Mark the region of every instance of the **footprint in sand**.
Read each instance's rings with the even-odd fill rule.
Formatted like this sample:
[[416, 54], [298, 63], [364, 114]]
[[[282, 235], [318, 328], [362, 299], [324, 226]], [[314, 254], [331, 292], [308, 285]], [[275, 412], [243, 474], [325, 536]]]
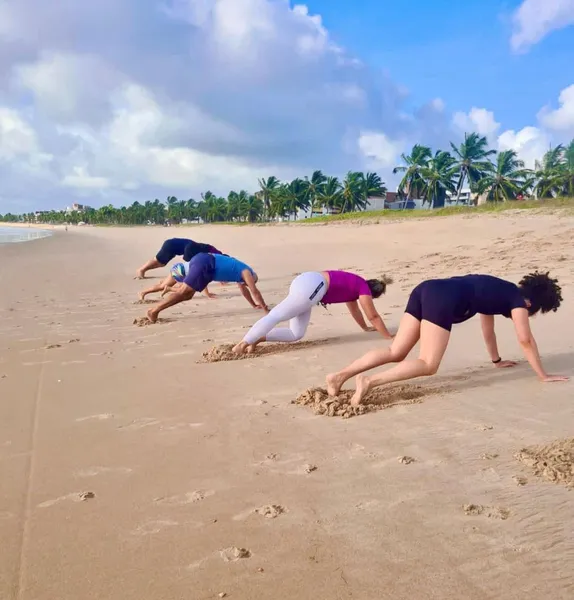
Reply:
[[220, 555], [223, 560], [227, 563], [231, 562], [235, 562], [242, 559], [250, 558], [252, 555], [251, 551], [245, 548], [241, 548], [233, 546], [225, 549], [220, 550]]
[[265, 505], [254, 510], [254, 512], [259, 515], [267, 519], [273, 519], [287, 512], [286, 508], [280, 505]]
[[101, 467], [97, 466], [80, 470], [76, 474], [77, 477], [85, 478], [90, 477], [94, 477], [98, 475], [105, 474], [114, 474], [127, 475], [132, 473], [134, 471], [130, 468], [124, 467]]
[[493, 460], [499, 457], [499, 454], [497, 453], [484, 453], [480, 455], [480, 458], [483, 460]]
[[156, 534], [161, 532], [162, 530], [179, 525], [179, 523], [175, 521], [171, 520], [156, 520], [150, 521], [138, 526], [135, 530], [131, 531], [132, 535], [136, 535], [143, 536]]
[[408, 465], [413, 463], [416, 462], [416, 459], [410, 456], [402, 456], [398, 458], [398, 461], [399, 463]]
[[101, 414], [91, 415], [90, 416], [78, 418], [77, 417], [76, 422], [81, 422], [91, 420], [100, 420], [98, 421], [106, 420], [114, 418], [115, 415], [110, 413], [105, 413]]
[[527, 478], [523, 476], [513, 476], [513, 481], [519, 486], [525, 486], [528, 482]]
[[505, 508], [493, 506], [486, 506], [474, 504], [467, 504], [462, 507], [467, 516], [477, 516], [482, 515], [491, 518], [505, 520], [510, 516], [510, 510]]
[[95, 493], [91, 491], [85, 491], [83, 492], [76, 492], [59, 497], [58, 498], [46, 501], [37, 505], [39, 509], [40, 508], [47, 508], [52, 506], [63, 501], [83, 502], [91, 499], [95, 498]]
[[183, 494], [169, 497], [162, 497], [154, 499], [154, 503], [175, 506], [182, 506], [199, 502], [215, 494], [215, 490], [199, 490], [191, 492], [187, 492]]
[[[165, 324], [169, 323], [173, 321], [173, 319], [158, 318], [154, 324], [147, 316], [145, 317], [140, 317], [133, 320], [132, 324], [139, 327], [143, 327], [153, 325], [158, 325]], [[103, 325], [106, 326], [108, 325]]]

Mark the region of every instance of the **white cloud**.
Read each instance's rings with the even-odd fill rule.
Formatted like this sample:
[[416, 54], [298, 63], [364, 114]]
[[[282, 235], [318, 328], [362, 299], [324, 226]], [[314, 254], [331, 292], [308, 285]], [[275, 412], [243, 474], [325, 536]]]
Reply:
[[574, 84], [562, 90], [559, 96], [560, 107], [556, 110], [552, 110], [547, 107], [539, 113], [539, 119], [544, 126], [552, 130], [559, 132], [569, 133], [574, 135]]
[[520, 159], [524, 160], [526, 168], [534, 168], [536, 160], [540, 160], [550, 147], [551, 140], [548, 134], [543, 130], [537, 127], [529, 126], [518, 131], [508, 130], [502, 133], [498, 138], [498, 150], [502, 151], [511, 149], [516, 151]]
[[456, 112], [453, 116], [453, 123], [460, 131], [469, 133], [476, 132], [483, 136], [485, 136], [491, 141], [500, 127], [500, 123], [496, 122], [494, 117], [494, 113], [483, 108], [479, 108], [473, 107], [468, 113], [460, 112]]
[[79, 189], [91, 190], [106, 189], [111, 186], [108, 178], [102, 177], [92, 176], [88, 174], [86, 166], [75, 166], [70, 174], [65, 175], [62, 181], [63, 186]]
[[511, 39], [511, 45], [514, 51], [524, 51], [541, 40], [553, 31], [564, 28], [574, 23], [574, 0], [524, 0], [513, 16], [513, 31]]
[[397, 165], [398, 158], [403, 150], [403, 143], [392, 140], [382, 132], [367, 131], [361, 133], [358, 142], [359, 148], [368, 161], [369, 168], [376, 169], [385, 169], [392, 168]]
[[107, 94], [118, 82], [118, 77], [95, 56], [53, 52], [43, 52], [37, 61], [15, 65], [13, 72], [13, 82], [16, 88], [32, 92], [37, 108], [45, 110], [48, 117], [63, 120], [72, 119], [80, 119], [83, 115], [92, 114], [107, 100]]
[[4, 107], [0, 107], [0, 159], [8, 160], [12, 160], [22, 156], [29, 156], [38, 152], [38, 145], [36, 135], [32, 128], [22, 119], [17, 111]]

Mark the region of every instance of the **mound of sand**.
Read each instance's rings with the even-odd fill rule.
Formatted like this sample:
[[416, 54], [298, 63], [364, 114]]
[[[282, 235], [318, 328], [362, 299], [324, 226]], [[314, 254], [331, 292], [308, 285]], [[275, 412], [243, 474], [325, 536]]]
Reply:
[[325, 388], [310, 388], [298, 396], [292, 403], [304, 406], [309, 406], [314, 413], [331, 417], [338, 416], [346, 418], [380, 410], [398, 405], [420, 403], [424, 397], [446, 391], [445, 388], [407, 385], [399, 385], [376, 389], [369, 393], [361, 405], [355, 407], [350, 405], [350, 401], [354, 393], [354, 390], [343, 390], [336, 398], [329, 396]]
[[533, 446], [521, 449], [518, 453], [515, 454], [515, 458], [534, 470], [535, 475], [539, 476], [556, 483], [562, 483], [566, 485], [570, 488], [574, 488], [574, 438], [561, 439], [547, 445]]
[[158, 318], [156, 322], [152, 323], [149, 318], [146, 316], [145, 317], [141, 317], [133, 319], [133, 325], [140, 327], [149, 326], [147, 325], [163, 324], [171, 322], [171, 319], [166, 319]]
[[289, 343], [281, 343], [263, 344], [257, 348], [256, 352], [252, 353], [246, 353], [239, 355], [233, 352], [234, 344], [223, 344], [213, 347], [207, 351], [203, 352], [201, 360], [197, 361], [199, 363], [209, 363], [240, 360], [254, 358], [304, 349], [332, 342], [335, 338], [325, 339], [309, 341]]

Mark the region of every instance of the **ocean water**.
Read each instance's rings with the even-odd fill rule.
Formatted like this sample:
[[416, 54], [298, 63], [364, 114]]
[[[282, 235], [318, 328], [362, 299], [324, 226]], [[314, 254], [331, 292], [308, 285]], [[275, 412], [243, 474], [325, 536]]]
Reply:
[[51, 231], [34, 228], [20, 227], [0, 227], [0, 244], [10, 243], [25, 242], [53, 235]]

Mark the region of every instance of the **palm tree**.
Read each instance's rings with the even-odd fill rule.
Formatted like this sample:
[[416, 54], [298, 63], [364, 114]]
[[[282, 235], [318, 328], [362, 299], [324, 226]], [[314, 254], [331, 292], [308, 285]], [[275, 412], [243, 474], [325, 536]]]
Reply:
[[476, 133], [469, 134], [465, 133], [465, 138], [458, 148], [451, 141], [451, 147], [454, 152], [456, 157], [459, 174], [456, 203], [458, 204], [464, 183], [468, 179], [471, 191], [473, 191], [476, 184], [485, 174], [489, 173], [493, 170], [493, 166], [488, 157], [496, 154], [496, 150], [488, 149], [488, 143], [487, 138]]
[[271, 176], [266, 179], [259, 179], [258, 181], [261, 191], [262, 199], [267, 217], [269, 218], [270, 214], [271, 201], [274, 195], [277, 191], [280, 185], [279, 180], [275, 176]]
[[309, 206], [308, 194], [309, 190], [307, 183], [304, 180], [297, 178], [290, 182], [291, 183], [281, 185], [276, 194], [277, 199], [281, 200], [282, 207], [287, 215], [293, 215], [296, 220], [299, 209], [300, 210], [306, 210]]
[[342, 187], [338, 177], [327, 177], [326, 181], [319, 192], [318, 198], [317, 200], [320, 205], [327, 208], [331, 211], [337, 207], [341, 207], [343, 202], [342, 197]]
[[420, 174], [426, 184], [423, 193], [423, 202], [428, 202], [432, 208], [444, 205], [448, 192], [454, 193], [456, 189], [455, 178], [457, 170], [456, 161], [449, 152], [438, 150], [425, 167], [420, 170]]
[[308, 189], [308, 195], [310, 202], [310, 207], [311, 215], [312, 217], [316, 206], [322, 190], [328, 178], [319, 170], [315, 170], [309, 180], [306, 176], [305, 179]]
[[241, 216], [244, 216], [248, 221], [252, 223], [257, 221], [261, 219], [264, 210], [264, 206], [262, 200], [255, 195], [248, 195], [245, 206], [245, 213]]
[[487, 199], [495, 202], [512, 200], [527, 187], [532, 172], [524, 167], [524, 161], [517, 159], [517, 153], [513, 150], [507, 150], [499, 153], [497, 157], [497, 161], [493, 171], [483, 176], [477, 184], [477, 191], [481, 194], [487, 194]]
[[410, 155], [405, 154], [401, 154], [401, 158], [405, 164], [398, 166], [393, 169], [393, 174], [399, 173], [404, 173], [403, 177], [398, 187], [399, 193], [405, 194], [406, 198], [404, 206], [406, 207], [409, 198], [415, 199], [421, 197], [425, 188], [425, 183], [421, 175], [421, 169], [427, 167], [429, 161], [432, 157], [431, 147], [415, 144], [412, 149]]
[[553, 148], [546, 152], [541, 161], [535, 161], [535, 171], [536, 183], [534, 187], [534, 192], [537, 197], [542, 198], [551, 198], [560, 195], [561, 191], [561, 181], [563, 173], [564, 155], [564, 148], [561, 144]]
[[342, 183], [342, 189], [341, 193], [343, 202], [341, 208], [341, 212], [349, 212], [366, 207], [366, 201], [363, 196], [362, 184], [364, 177], [361, 172], [355, 172], [349, 171]]
[[365, 209], [368, 204], [370, 198], [384, 197], [386, 195], [387, 189], [382, 181], [381, 177], [375, 173], [368, 172], [360, 178], [360, 193]]

